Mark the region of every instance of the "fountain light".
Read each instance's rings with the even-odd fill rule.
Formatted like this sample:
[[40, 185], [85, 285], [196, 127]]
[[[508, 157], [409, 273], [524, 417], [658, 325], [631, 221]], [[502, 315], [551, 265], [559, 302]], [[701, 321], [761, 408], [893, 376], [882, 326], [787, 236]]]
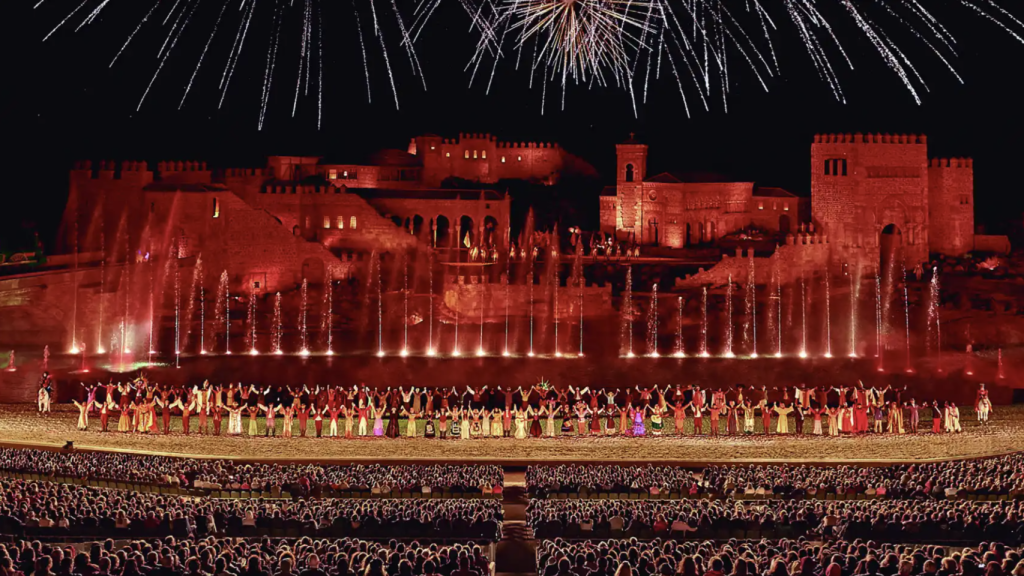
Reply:
[[432, 357], [436, 356], [436, 350], [432, 348], [427, 350], [427, 356]]
[[634, 352], [630, 351], [627, 354], [627, 358], [635, 358], [635, 356]]
[[300, 356], [304, 357], [308, 357], [310, 354], [309, 350], [305, 348], [303, 348], [300, 352]]
[[207, 353], [208, 352], [204, 349], [203, 348], [200, 352], [201, 355], [206, 355]]
[[700, 353], [700, 357], [705, 358], [709, 358], [710, 356], [709, 352], [705, 351], [704, 351]]
[[76, 354], [80, 353], [80, 351], [76, 345], [74, 345], [70, 348], [69, 353], [72, 354]]
[[233, 353], [229, 350], [226, 350], [225, 353], [225, 355], [230, 355]]
[[335, 355], [334, 354], [333, 350], [329, 349], [326, 351], [326, 355], [331, 356]]
[[848, 356], [851, 358], [857, 358], [857, 354], [854, 352], [850, 352]]
[[803, 359], [806, 359], [808, 356], [806, 350], [801, 350], [799, 354], [799, 357]]
[[404, 358], [408, 356], [408, 350], [405, 348], [403, 348], [400, 352], [400, 356]]
[[564, 355], [559, 351], [556, 351], [555, 353], [555, 357], [560, 358]]
[[683, 352], [679, 351], [674, 354], [674, 356], [677, 358], [684, 358], [685, 356], [685, 354]]
[[96, 350], [97, 354], [103, 354], [107, 351], [103, 348], [101, 347]]
[[656, 351], [649, 354], [649, 357], [653, 358], [657, 358], [660, 357], [660, 354]]
[[735, 355], [732, 350], [728, 351], [724, 354], [724, 357], [729, 358], [734, 358], [735, 356]]
[[532, 350], [528, 352], [528, 357], [534, 357], [535, 355], [533, 351]]
[[504, 350], [502, 354], [503, 357], [508, 357], [510, 356], [510, 352], [508, 350]]
[[457, 357], [461, 356], [461, 352], [457, 347], [455, 350], [454, 348], [452, 355], [456, 357]]
[[250, 355], [254, 356], [258, 355], [258, 352], [256, 348], [252, 348], [250, 351]]
[[377, 357], [384, 357], [385, 354], [383, 350], [378, 350], [377, 355]]
[[914, 371], [913, 369], [908, 367], [905, 371], [907, 372], [905, 373], [913, 373]]
[[485, 352], [483, 348], [481, 347], [482, 348], [478, 348], [476, 354], [479, 357], [483, 357], [485, 354]]
[[782, 353], [779, 351], [775, 353], [775, 358], [782, 358]]
[[275, 350], [274, 354], [277, 355], [283, 355], [283, 351], [279, 348]]
[[757, 359], [758, 357], [758, 353], [756, 352], [752, 352], [750, 356], [751, 359]]
[[832, 356], [831, 352], [826, 352], [824, 356], [826, 358], [832, 358]]

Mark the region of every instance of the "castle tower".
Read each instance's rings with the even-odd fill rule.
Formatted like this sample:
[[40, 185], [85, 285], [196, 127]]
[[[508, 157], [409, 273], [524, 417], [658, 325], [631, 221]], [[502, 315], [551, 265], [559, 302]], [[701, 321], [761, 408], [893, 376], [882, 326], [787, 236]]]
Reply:
[[929, 249], [929, 181], [926, 137], [915, 135], [859, 134], [820, 134], [815, 136], [811, 149], [811, 168], [812, 218], [817, 230], [828, 237], [834, 257], [849, 260], [861, 257], [866, 264], [880, 263], [886, 257], [904, 259], [908, 266], [927, 261]]
[[955, 256], [960, 256], [974, 249], [973, 161], [969, 158], [954, 158], [952, 159], [932, 159], [928, 170], [929, 192], [929, 244], [931, 252]]
[[616, 145], [617, 161], [616, 183], [618, 206], [616, 207], [617, 231], [636, 234], [639, 241], [642, 230], [642, 223], [641, 219], [642, 205], [643, 182], [646, 176], [646, 164], [648, 152], [648, 146], [636, 140], [635, 135], [631, 133], [629, 140]]

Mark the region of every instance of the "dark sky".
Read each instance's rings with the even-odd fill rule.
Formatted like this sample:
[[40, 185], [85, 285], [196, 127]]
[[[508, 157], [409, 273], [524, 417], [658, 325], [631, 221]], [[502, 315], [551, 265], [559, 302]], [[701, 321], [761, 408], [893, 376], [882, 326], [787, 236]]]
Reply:
[[[857, 69], [850, 71], [835, 48], [829, 48], [848, 100], [838, 104], [826, 84], [820, 81], [789, 20], [779, 19], [775, 45], [783, 75], [769, 80], [766, 94], [737, 51], [730, 53], [730, 91], [728, 113], [714, 91], [710, 111], [704, 111], [688, 79], [683, 80], [693, 117], [687, 117], [679, 90], [667, 67], [651, 86], [637, 118], [620, 88], [571, 87], [562, 111], [559, 90], [550, 84], [543, 116], [539, 85], [530, 90], [526, 59], [517, 72], [511, 57], [498, 66], [490, 95], [484, 93], [491, 60], [485, 63], [473, 88], [463, 69], [476, 41], [465, 13], [456, 0], [444, 0], [416, 45], [429, 90], [424, 91], [400, 45], [391, 2], [378, 0], [377, 8], [399, 92], [400, 110], [395, 109], [378, 40], [370, 32], [371, 14], [366, 0], [357, 0], [369, 62], [373, 102], [367, 103], [363, 64], [351, 2], [324, 2], [324, 96], [322, 129], [316, 129], [316, 96], [300, 99], [297, 117], [290, 117], [298, 67], [301, 9], [286, 10], [265, 128], [256, 131], [274, 0], [258, 0], [256, 15], [223, 109], [217, 110], [218, 84], [238, 24], [237, 0], [233, 0], [183, 110], [178, 110], [179, 101], [220, 10], [221, 0], [203, 0], [170, 56], [140, 113], [134, 109], [161, 60], [155, 57], [168, 28], [159, 26], [173, 0], [165, 0], [114, 68], [107, 68], [110, 60], [153, 2], [146, 0], [114, 0], [95, 24], [73, 32], [83, 16], [101, 1], [92, 0], [48, 41], [41, 40], [81, 0], [47, 0], [34, 11], [35, 0], [11, 0], [5, 8], [3, 99], [0, 120], [7, 146], [7, 204], [0, 225], [31, 219], [48, 232], [59, 217], [67, 192], [66, 171], [75, 158], [205, 159], [216, 165], [259, 165], [266, 154], [308, 154], [358, 158], [378, 147], [405, 147], [410, 136], [427, 131], [451, 137], [460, 132], [490, 132], [505, 140], [555, 141], [591, 162], [607, 179], [614, 166], [614, 144], [634, 132], [651, 146], [650, 169], [713, 171], [809, 195], [809, 145], [815, 132], [928, 133], [931, 156], [974, 156], [978, 221], [993, 230], [1020, 219], [1024, 204], [1019, 184], [1020, 153], [1017, 143], [1024, 132], [1018, 88], [1024, 45], [953, 0], [927, 3], [958, 41], [959, 57], [951, 60], [964, 79], [963, 85], [900, 23], [887, 27], [929, 85], [920, 106], [857, 31], [841, 24], [836, 29]], [[581, 202], [593, 202], [596, 189], [580, 191]], [[401, 10], [413, 10], [412, 2], [396, 0]]]

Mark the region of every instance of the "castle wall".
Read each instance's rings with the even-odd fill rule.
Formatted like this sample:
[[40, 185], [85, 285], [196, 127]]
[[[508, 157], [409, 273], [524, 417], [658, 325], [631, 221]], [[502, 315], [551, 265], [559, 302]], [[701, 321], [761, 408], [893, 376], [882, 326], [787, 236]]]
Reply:
[[896, 225], [908, 264], [928, 260], [929, 232], [927, 138], [915, 135], [861, 134], [816, 134], [811, 149], [812, 218], [822, 231], [829, 235], [840, 252], [854, 252], [861, 248], [877, 249], [880, 245], [882, 231], [889, 225]]
[[[528, 316], [531, 308], [529, 285], [509, 285], [507, 291], [503, 283], [463, 283], [460, 277], [460, 282], [445, 285], [443, 300], [446, 307], [471, 322], [478, 320], [483, 306], [485, 321], [505, 320], [506, 294], [509, 313], [514, 316]], [[614, 312], [611, 301], [611, 285], [606, 286], [585, 286], [582, 291], [584, 316], [604, 316]], [[580, 289], [576, 287], [563, 287], [558, 290], [557, 313], [562, 322], [569, 324], [578, 323], [580, 315]], [[533, 302], [536, 308], [547, 307], [550, 303], [545, 296], [545, 290], [540, 290], [535, 286]]]
[[969, 159], [932, 159], [928, 171], [929, 193], [929, 243], [931, 252], [956, 256], [962, 255], [974, 249], [973, 161]]
[[[69, 252], [75, 251], [76, 246], [79, 251], [94, 251], [109, 245], [120, 233], [129, 235], [133, 240], [138, 239], [146, 220], [140, 190], [154, 180], [154, 173], [149, 171], [145, 162], [128, 161], [122, 162], [105, 161], [99, 162], [83, 161], [75, 163], [69, 175], [70, 191], [63, 218], [62, 227], [64, 231], [60, 249]], [[77, 228], [77, 241], [74, 235]]]
[[447, 177], [455, 177], [482, 183], [495, 183], [502, 179], [538, 180], [547, 183], [555, 183], [563, 166], [564, 152], [556, 143], [521, 142], [517, 143], [500, 142], [490, 134], [464, 134], [455, 139], [444, 139], [437, 137], [423, 137], [416, 139], [416, 153], [423, 165], [421, 183], [425, 187], [438, 187]]

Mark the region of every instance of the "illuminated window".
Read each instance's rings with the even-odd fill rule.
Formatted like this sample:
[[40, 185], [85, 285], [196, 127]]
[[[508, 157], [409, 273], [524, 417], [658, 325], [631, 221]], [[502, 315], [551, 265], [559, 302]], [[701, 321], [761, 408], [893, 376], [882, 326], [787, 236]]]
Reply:
[[469, 151], [467, 148], [464, 152], [464, 158], [467, 159], [469, 158]]
[[788, 203], [784, 203], [784, 208], [783, 206], [784, 211], [789, 211], [789, 207]]
[[473, 158], [476, 159], [478, 158], [478, 152], [479, 151], [475, 150], [473, 152]]
[[778, 209], [778, 204], [777, 202], [773, 202], [773, 206], [772, 209], [773, 211], [777, 211]]
[[220, 210], [219, 199], [215, 197], [213, 200], [213, 212], [212, 217], [215, 218], [219, 218], [220, 212]]
[[503, 155], [501, 158], [501, 163], [505, 163], [506, 161], [505, 157]]
[[763, 202], [759, 202], [758, 210], [763, 210], [764, 208], [764, 204]]
[[350, 223], [349, 225], [350, 229], [355, 230], [357, 227], [357, 220], [356, 216], [352, 216], [350, 219]]
[[329, 179], [333, 180], [338, 178], [337, 177], [337, 170], [332, 168], [329, 172]]
[[486, 159], [487, 157], [486, 150], [482, 150], [481, 153], [481, 157], [482, 159]]
[[337, 219], [337, 229], [342, 230], [344, 229], [344, 217], [342, 216], [338, 216]]
[[324, 216], [323, 219], [323, 225], [324, 229], [330, 229], [331, 221], [330, 217], [328, 216]]
[[517, 159], [520, 163], [522, 161], [522, 157], [520, 156], [518, 156]]
[[450, 158], [450, 152], [446, 152], [446, 157], [449, 158]]
[[433, 145], [431, 145], [430, 147], [430, 151], [431, 149], [432, 151], [435, 150], [435, 146]]

